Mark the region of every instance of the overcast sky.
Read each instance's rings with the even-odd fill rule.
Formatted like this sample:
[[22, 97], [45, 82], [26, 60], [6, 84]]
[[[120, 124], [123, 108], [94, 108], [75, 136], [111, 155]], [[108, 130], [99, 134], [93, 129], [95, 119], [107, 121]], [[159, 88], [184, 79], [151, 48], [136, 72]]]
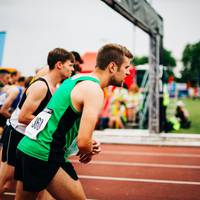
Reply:
[[200, 41], [200, 27], [199, 23], [200, 17], [200, 0], [151, 0], [152, 5], [163, 18], [164, 20], [164, 46], [168, 49], [172, 51], [175, 57], [180, 58], [185, 45], [188, 43], [195, 43], [199, 41]]
[[[62, 47], [68, 50], [75, 50], [83, 54], [88, 51], [97, 51], [100, 47], [106, 43], [111, 42], [119, 43], [128, 47], [137, 56], [148, 55], [149, 51], [149, 38], [147, 34], [137, 28], [127, 20], [100, 0], [9, 0], [0, 0], [0, 31], [3, 30], [7, 31], [3, 61], [3, 66], [15, 67], [27, 74], [33, 74], [36, 68], [46, 65], [46, 59], [48, 51], [56, 47]], [[199, 24], [200, 14], [200, 0], [149, 0], [151, 4], [159, 14], [163, 17], [164, 23], [164, 47], [171, 51], [176, 58], [180, 60], [185, 44], [192, 43], [200, 41], [200, 28]]]
[[[178, 59], [181, 59], [183, 49], [187, 43], [194, 43], [200, 41], [200, 28], [199, 24], [200, 14], [200, 0], [149, 0], [149, 2], [154, 8], [162, 17], [164, 21], [164, 47], [171, 51], [174, 56]], [[120, 42], [126, 45], [138, 55], [148, 54], [149, 50], [149, 39], [147, 34], [137, 28], [135, 28], [132, 24], [110, 8], [105, 5], [97, 0], [91, 2], [90, 0], [84, 3], [88, 4], [85, 8], [89, 10], [86, 13], [84, 12], [83, 20], [87, 19], [92, 25], [94, 34], [93, 35], [94, 39], [97, 35], [99, 41], [98, 45], [108, 42]], [[88, 39], [88, 44], [91, 49], [94, 49], [98, 46], [90, 44]], [[90, 14], [90, 9], [93, 7], [95, 11]], [[79, 49], [84, 52], [85, 47]], [[82, 28], [87, 32], [91, 30]], [[77, 15], [81, 21], [80, 16], [81, 15]], [[101, 27], [102, 31], [98, 28]], [[104, 19], [103, 22], [100, 20]], [[118, 28], [116, 32], [116, 27]]]

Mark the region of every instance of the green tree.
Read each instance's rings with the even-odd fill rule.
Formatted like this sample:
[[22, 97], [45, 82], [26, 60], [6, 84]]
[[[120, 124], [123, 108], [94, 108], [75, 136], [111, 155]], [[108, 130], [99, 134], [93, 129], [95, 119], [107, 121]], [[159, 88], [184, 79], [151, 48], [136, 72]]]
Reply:
[[[161, 57], [160, 64], [166, 67], [165, 74], [164, 72], [165, 80], [166, 81], [167, 81], [169, 76], [174, 76], [173, 69], [176, 65], [176, 59], [173, 57], [172, 52], [164, 48], [163, 47], [163, 51], [161, 53]], [[137, 56], [132, 60], [132, 64], [135, 65], [141, 65], [147, 63], [148, 63], [148, 58], [147, 56], [137, 57]]]
[[166, 70], [164, 74], [165, 78], [166, 82], [167, 81], [169, 76], [174, 76], [173, 69], [176, 65], [176, 59], [173, 57], [172, 52], [164, 48], [163, 47], [163, 51], [161, 53], [161, 57], [160, 64], [166, 67]]
[[181, 80], [186, 82], [190, 82], [194, 85], [199, 84], [200, 82], [200, 41], [194, 44], [187, 44], [184, 49], [182, 56], [182, 61], [184, 66], [183, 69], [182, 74], [182, 78]]
[[135, 56], [133, 60], [132, 59], [132, 64], [137, 66], [138, 65], [142, 65], [148, 63], [148, 57], [147, 56], [143, 56], [141, 57]]
[[164, 48], [161, 55], [161, 63], [162, 65], [168, 67], [166, 68], [173, 69], [176, 65], [176, 59], [173, 57], [172, 52]]
[[[172, 69], [176, 66], [176, 60], [172, 55], [171, 51], [167, 50], [168, 49], [163, 49], [162, 53], [161, 54], [161, 61], [160, 63], [165, 66]], [[148, 63], [148, 58], [147, 56], [143, 56], [141, 57], [135, 56], [133, 60], [132, 59], [132, 64], [136, 65], [140, 65]]]

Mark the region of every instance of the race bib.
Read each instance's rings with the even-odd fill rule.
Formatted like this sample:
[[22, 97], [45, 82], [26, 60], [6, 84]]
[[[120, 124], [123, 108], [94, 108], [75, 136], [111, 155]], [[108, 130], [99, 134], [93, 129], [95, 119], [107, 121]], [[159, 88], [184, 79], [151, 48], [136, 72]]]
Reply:
[[38, 133], [44, 129], [53, 112], [51, 109], [46, 108], [36, 116], [29, 124], [26, 128], [25, 132], [24, 134], [30, 138], [36, 140]]

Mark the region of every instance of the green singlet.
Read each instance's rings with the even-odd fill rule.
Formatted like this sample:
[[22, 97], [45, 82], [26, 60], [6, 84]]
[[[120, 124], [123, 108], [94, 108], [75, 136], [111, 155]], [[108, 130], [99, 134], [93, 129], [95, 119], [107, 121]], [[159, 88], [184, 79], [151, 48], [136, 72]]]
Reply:
[[37, 139], [33, 140], [26, 136], [21, 140], [17, 148], [23, 152], [28, 155], [44, 161], [56, 161], [58, 162], [66, 160], [67, 162], [67, 151], [71, 144], [77, 136], [81, 117], [82, 113], [76, 111], [72, 104], [71, 97], [71, 92], [77, 83], [85, 80], [89, 80], [95, 82], [99, 84], [99, 80], [96, 79], [90, 76], [83, 76], [78, 77], [74, 76], [64, 81], [61, 85], [56, 91], [47, 105], [47, 107], [53, 111], [52, 115], [49, 120], [44, 129], [37, 135]]

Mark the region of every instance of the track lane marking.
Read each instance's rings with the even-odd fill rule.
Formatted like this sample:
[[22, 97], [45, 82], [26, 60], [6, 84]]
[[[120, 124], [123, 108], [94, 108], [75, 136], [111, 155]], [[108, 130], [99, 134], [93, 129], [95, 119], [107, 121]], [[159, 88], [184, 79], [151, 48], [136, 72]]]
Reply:
[[135, 182], [142, 182], [153, 183], [170, 184], [174, 184], [191, 185], [200, 185], [200, 182], [184, 181], [167, 180], [151, 179], [146, 179], [130, 178], [122, 178], [116, 177], [100, 176], [93, 176], [83, 175], [79, 175], [79, 178], [83, 179], [87, 179], [102, 180], [118, 181]]
[[14, 196], [17, 194], [13, 192], [4, 192], [3, 195]]
[[[196, 165], [183, 165], [167, 164], [150, 163], [146, 163], [130, 162], [122, 162], [106, 161], [91, 161], [90, 164], [102, 165], [106, 165], [123, 166], [127, 166], [144, 167], [148, 167], [165, 168], [177, 168], [181, 169], [179, 168], [186, 169], [200, 169], [200, 166]], [[81, 163], [77, 160], [74, 160], [70, 159], [71, 162], [74, 163]]]
[[116, 151], [108, 150], [104, 150], [100, 153], [102, 154], [106, 154], [121, 155], [133, 155], [148, 156], [156, 156], [177, 157], [192, 157], [197, 158], [195, 157], [199, 158], [200, 156], [199, 154], [183, 153], [157, 153], [151, 152], [153, 153], [149, 152], [140, 152], [124, 151]]
[[[11, 196], [15, 196], [17, 194], [14, 192], [4, 192], [4, 195]], [[88, 200], [97, 200], [95, 199], [85, 199]]]

